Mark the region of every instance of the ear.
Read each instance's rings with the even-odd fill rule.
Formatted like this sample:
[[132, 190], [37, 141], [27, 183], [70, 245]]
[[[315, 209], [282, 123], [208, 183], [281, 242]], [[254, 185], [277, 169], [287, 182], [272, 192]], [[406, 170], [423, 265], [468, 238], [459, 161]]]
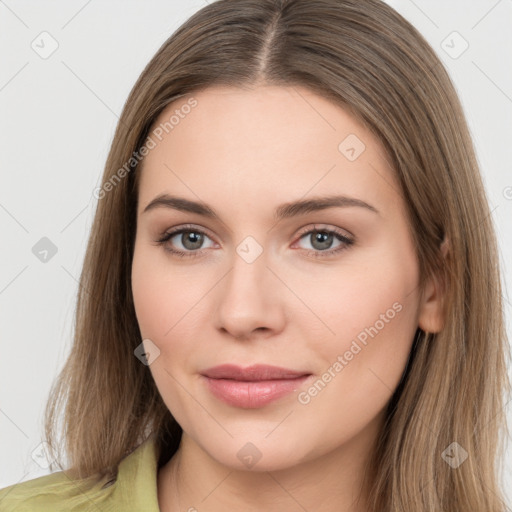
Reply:
[[[443, 310], [443, 306], [445, 295], [445, 284], [441, 279], [439, 275], [436, 274], [429, 277], [426, 283], [419, 307], [418, 325], [423, 331], [433, 333], [441, 331], [444, 325]], [[449, 252], [449, 240], [445, 237], [439, 248], [444, 260], [446, 260]]]

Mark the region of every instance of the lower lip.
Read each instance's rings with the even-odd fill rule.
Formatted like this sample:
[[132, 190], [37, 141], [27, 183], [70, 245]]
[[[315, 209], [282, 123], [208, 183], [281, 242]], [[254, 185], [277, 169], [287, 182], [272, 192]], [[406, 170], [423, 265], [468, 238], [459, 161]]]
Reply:
[[306, 375], [292, 379], [287, 379], [260, 381], [241, 381], [226, 379], [216, 379], [205, 377], [207, 385], [214, 396], [230, 405], [243, 408], [257, 408], [262, 407], [294, 391], [306, 381], [312, 375]]

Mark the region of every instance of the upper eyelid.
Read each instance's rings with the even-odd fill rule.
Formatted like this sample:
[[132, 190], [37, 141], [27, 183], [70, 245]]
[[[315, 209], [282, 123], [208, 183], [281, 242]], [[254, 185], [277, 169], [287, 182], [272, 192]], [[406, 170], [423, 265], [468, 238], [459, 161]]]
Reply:
[[163, 236], [167, 234], [169, 234], [173, 235], [178, 234], [184, 231], [189, 231], [193, 232], [195, 231], [203, 233], [207, 235], [211, 238], [215, 238], [210, 235], [211, 231], [201, 226], [190, 225], [186, 224], [188, 225], [185, 225], [174, 227], [164, 231]]
[[[314, 223], [313, 225], [309, 225], [305, 227], [300, 230], [297, 236], [302, 236], [309, 233], [311, 231], [331, 231], [344, 236], [347, 238], [355, 238], [347, 229], [329, 225], [329, 224], [322, 225], [322, 223]], [[338, 233], [336, 232], [342, 231], [346, 233], [346, 235], [342, 233]]]

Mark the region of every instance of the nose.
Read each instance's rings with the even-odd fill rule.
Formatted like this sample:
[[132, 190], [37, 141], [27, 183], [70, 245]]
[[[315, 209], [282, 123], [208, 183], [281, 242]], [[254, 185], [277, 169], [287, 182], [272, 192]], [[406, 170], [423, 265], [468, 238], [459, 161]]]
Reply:
[[253, 261], [247, 259], [243, 253], [234, 254], [232, 267], [216, 289], [216, 301], [215, 320], [217, 329], [229, 334], [237, 340], [248, 340], [254, 338], [269, 337], [283, 329], [285, 321], [285, 298], [284, 285], [271, 269], [265, 251]]

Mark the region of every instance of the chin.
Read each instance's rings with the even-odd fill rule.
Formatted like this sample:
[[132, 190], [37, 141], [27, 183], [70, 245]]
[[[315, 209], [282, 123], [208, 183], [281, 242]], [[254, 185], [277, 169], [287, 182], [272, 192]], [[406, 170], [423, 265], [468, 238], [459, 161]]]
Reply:
[[[265, 440], [268, 430], [263, 434], [259, 433], [239, 435], [228, 439], [210, 439], [206, 442], [198, 440], [201, 447], [208, 455], [218, 463], [230, 469], [238, 471], [263, 472], [284, 470], [295, 466], [308, 459], [304, 444], [300, 440], [298, 435], [283, 435], [282, 431], [280, 436], [275, 432]], [[314, 458], [313, 449], [310, 453], [310, 457]], [[301, 450], [297, 449], [300, 445]]]

